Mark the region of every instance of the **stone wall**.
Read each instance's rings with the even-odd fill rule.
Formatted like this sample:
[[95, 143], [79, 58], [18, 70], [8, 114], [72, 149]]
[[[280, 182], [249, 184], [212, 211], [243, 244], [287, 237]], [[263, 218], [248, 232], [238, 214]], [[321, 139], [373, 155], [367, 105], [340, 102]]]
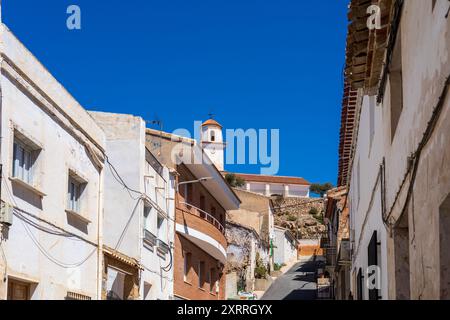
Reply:
[[[296, 236], [300, 239], [314, 239], [319, 238], [321, 233], [325, 232], [325, 227], [321, 221], [324, 210], [324, 199], [299, 198], [272, 197], [271, 201], [274, 211], [275, 221], [275, 225], [288, 229]], [[310, 214], [313, 207], [317, 215]]]

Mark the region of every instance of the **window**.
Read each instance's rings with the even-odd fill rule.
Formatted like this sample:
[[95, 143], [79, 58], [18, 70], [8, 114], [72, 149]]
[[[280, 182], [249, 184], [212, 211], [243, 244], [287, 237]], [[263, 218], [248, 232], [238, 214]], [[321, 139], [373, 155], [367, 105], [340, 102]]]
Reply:
[[84, 179], [81, 178], [72, 171], [69, 171], [68, 183], [67, 210], [77, 213], [80, 213], [81, 209], [82, 200], [83, 192], [86, 187], [87, 183]]
[[358, 272], [357, 279], [357, 300], [363, 300], [364, 296], [363, 291], [363, 283], [364, 277], [362, 273], [362, 269], [360, 268]]
[[205, 271], [205, 277], [206, 277], [205, 281], [210, 287], [211, 281], [211, 274], [210, 270], [206, 270], [208, 271]]
[[185, 192], [184, 197], [186, 202], [190, 204], [192, 204], [193, 197], [192, 199], [193, 192], [192, 189], [192, 184], [185, 184]]
[[206, 218], [205, 214], [206, 204], [206, 200], [204, 196], [202, 194], [200, 197], [200, 211], [201, 209], [200, 215], [202, 218]]
[[201, 261], [200, 261], [198, 265], [198, 284], [199, 288], [203, 288], [205, 281], [205, 262]]
[[33, 157], [32, 150], [22, 142], [15, 137], [14, 143], [13, 154], [13, 177], [20, 179], [25, 182], [31, 185], [33, 182]]
[[125, 300], [125, 292], [126, 274], [114, 268], [108, 267], [107, 270], [107, 300]]
[[402, 70], [402, 53], [401, 28], [399, 28], [397, 34], [397, 38], [392, 57], [392, 60], [389, 72], [390, 94], [390, 104], [391, 126], [391, 142], [393, 141], [397, 127], [403, 107], [403, 93]]
[[152, 209], [154, 209], [150, 206], [144, 205], [144, 213], [143, 211], [144, 219], [144, 229], [150, 231], [151, 231], [151, 227], [150, 229], [151, 223]]
[[215, 218], [216, 219], [221, 223], [219, 219], [216, 215], [216, 208], [213, 206], [211, 206], [210, 212], [211, 216]]
[[210, 281], [210, 292], [213, 293], [215, 292], [215, 285], [216, 287], [215, 281], [216, 283], [215, 274], [215, 270], [216, 269], [212, 268], [210, 270], [210, 277], [209, 275]]
[[210, 138], [211, 142], [215, 142], [216, 138], [215, 135], [215, 131], [211, 131], [211, 137]]
[[184, 281], [189, 283], [189, 273], [191, 266], [191, 264], [192, 254], [188, 252], [184, 252]]
[[74, 212], [79, 212], [80, 210], [80, 204], [81, 186], [74, 178], [70, 177], [69, 176], [68, 195], [68, 209]]
[[157, 235], [158, 239], [162, 240], [163, 242], [167, 243], [167, 220], [165, 217], [158, 213], [157, 220]]
[[204, 196], [202, 194], [200, 197], [200, 209], [204, 211], [205, 211], [205, 203], [206, 201]]
[[[368, 266], [371, 267], [378, 266], [378, 246], [377, 233], [378, 232], [374, 231], [371, 239], [368, 246]], [[379, 298], [378, 291], [377, 287], [373, 289], [369, 289], [369, 300], [378, 300]], [[374, 276], [377, 278], [381, 275], [377, 274], [374, 275], [373, 273], [368, 275], [369, 278]], [[378, 281], [377, 279], [376, 282], [378, 285]], [[375, 272], [377, 271], [372, 271]]]
[[144, 246], [148, 249], [152, 251], [154, 250], [154, 247], [157, 243], [157, 238], [154, 234], [154, 232], [152, 229], [152, 221], [154, 216], [153, 213], [153, 207], [148, 205], [144, 205], [143, 216], [144, 216], [143, 221], [143, 236]]

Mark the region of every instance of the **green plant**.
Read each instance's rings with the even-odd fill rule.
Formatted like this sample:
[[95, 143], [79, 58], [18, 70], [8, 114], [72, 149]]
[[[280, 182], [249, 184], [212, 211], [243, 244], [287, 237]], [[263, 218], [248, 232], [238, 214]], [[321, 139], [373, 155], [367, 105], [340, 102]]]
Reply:
[[328, 191], [334, 187], [333, 184], [329, 183], [320, 184], [316, 183], [311, 185], [310, 187], [310, 191], [315, 194], [319, 195], [323, 198], [327, 191]]
[[288, 218], [289, 221], [297, 221], [297, 217], [294, 215], [289, 215]]
[[318, 214], [313, 217], [320, 222], [322, 224], [324, 224], [324, 219], [322, 214]]
[[279, 264], [275, 263], [274, 266], [274, 270], [277, 271], [281, 270], [282, 266], [283, 267], [287, 265], [283, 263], [281, 264]]
[[255, 278], [258, 279], [265, 279], [268, 272], [266, 267], [262, 265], [261, 266], [257, 266], [255, 269]]
[[315, 216], [319, 214], [319, 210], [318, 212], [317, 208], [313, 207], [309, 210], [309, 214]]
[[225, 179], [230, 186], [233, 187], [242, 187], [245, 185], [245, 181], [243, 178], [239, 177], [232, 173], [229, 173], [225, 175]]
[[259, 253], [257, 253], [256, 256], [256, 261], [255, 274], [255, 278], [258, 279], [265, 279], [268, 273], [268, 270], [264, 264], [263, 260], [260, 257]]

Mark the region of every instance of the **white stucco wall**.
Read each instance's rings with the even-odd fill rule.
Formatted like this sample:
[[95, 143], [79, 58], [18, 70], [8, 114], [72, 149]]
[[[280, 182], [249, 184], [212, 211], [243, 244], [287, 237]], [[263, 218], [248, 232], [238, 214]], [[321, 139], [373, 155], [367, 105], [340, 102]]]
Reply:
[[288, 184], [270, 183], [254, 182], [246, 182], [246, 190], [252, 192], [260, 194], [267, 196], [278, 195], [289, 197], [309, 197], [309, 186], [296, 185]]
[[[157, 236], [157, 210], [163, 211], [167, 217], [167, 234], [163, 235], [165, 243], [171, 246], [174, 240], [174, 215], [175, 181], [165, 166], [160, 174], [149, 164], [151, 160], [145, 145], [145, 123], [142, 118], [130, 115], [99, 112], [91, 112], [92, 116], [105, 132], [106, 136], [106, 153], [109, 160], [127, 186], [138, 192], [128, 191], [115, 179], [112, 171], [108, 166], [105, 170], [104, 221], [104, 244], [140, 262], [144, 268], [141, 279], [140, 288], [140, 298], [149, 300], [158, 299], [169, 299], [173, 294], [173, 265], [168, 272], [160, 268], [170, 265], [171, 259], [169, 253], [164, 257], [159, 257], [155, 246], [152, 251], [144, 247], [143, 240], [144, 218], [144, 204], [155, 207], [148, 230]], [[142, 197], [145, 193], [147, 200]]]
[[[366, 272], [368, 265], [367, 249], [372, 236], [373, 232], [377, 231], [378, 242], [382, 243], [378, 247], [379, 251], [378, 256], [378, 263], [381, 269], [381, 281], [380, 296], [384, 299], [388, 298], [388, 286], [386, 239], [386, 230], [382, 221], [381, 206], [381, 185], [378, 179], [379, 168], [382, 162], [383, 152], [382, 129], [382, 107], [375, 104], [375, 97], [365, 96], [362, 101], [361, 114], [355, 154], [352, 169], [351, 182], [349, 192], [349, 199], [351, 222], [351, 229], [355, 231], [352, 239], [353, 253], [353, 262], [352, 271], [355, 278], [360, 267], [366, 280], [367, 278]], [[371, 139], [370, 120], [370, 108], [374, 108], [373, 112], [374, 120], [374, 134]], [[364, 299], [368, 299], [368, 293], [367, 286], [364, 285]]]
[[297, 247], [294, 241], [290, 240], [286, 234], [286, 230], [278, 228], [275, 228], [274, 233], [275, 233], [274, 246], [274, 263], [279, 264], [287, 264], [297, 259]]
[[[380, 295], [384, 298], [438, 299], [441, 295], [440, 288], [440, 241], [441, 224], [440, 207], [449, 194], [450, 184], [448, 158], [450, 106], [448, 98], [443, 102], [439, 120], [421, 154], [411, 198], [404, 213], [401, 226], [407, 233], [406, 239], [398, 240], [407, 249], [395, 249], [395, 239], [388, 237], [385, 226], [381, 223], [381, 211], [380, 186], [375, 184], [376, 176], [384, 155], [386, 167], [385, 197], [387, 213], [391, 213], [391, 221], [396, 222], [403, 210], [409, 184], [408, 165], [408, 157], [415, 153], [424, 134], [444, 88], [445, 81], [449, 76], [450, 20], [445, 17], [449, 6], [447, 1], [436, 1], [433, 8], [432, 1], [411, 0], [405, 1], [398, 35], [401, 39], [402, 84], [403, 106], [393, 138], [391, 132], [391, 88], [389, 75], [385, 90], [382, 105], [375, 108], [375, 137], [370, 149], [370, 126], [368, 108], [368, 97], [364, 97], [358, 136], [357, 148], [353, 165], [350, 192], [351, 225], [355, 232], [353, 239], [353, 273], [360, 267], [366, 267], [367, 256], [366, 247], [373, 231], [377, 231], [380, 237], [379, 256], [381, 260], [382, 283]], [[360, 192], [358, 192], [357, 175], [358, 158], [360, 163]], [[358, 206], [358, 193], [361, 199]], [[402, 258], [395, 261], [401, 253]]]
[[[403, 107], [392, 143], [390, 132], [390, 87], [388, 83], [383, 104], [383, 113], [385, 137], [384, 144], [386, 159], [386, 206], [388, 211], [393, 205], [407, 170], [409, 156], [416, 151], [434, 111], [443, 92], [445, 82], [450, 74], [450, 18], [446, 17], [449, 7], [448, 1], [436, 1], [433, 9], [432, 1], [409, 0], [405, 2], [401, 23], [403, 79]], [[440, 285], [441, 266], [440, 261], [440, 245], [440, 238], [442, 219], [439, 208], [450, 192], [449, 138], [450, 104], [447, 87], [447, 97], [443, 104], [439, 119], [428, 142], [422, 152], [409, 206], [404, 215], [408, 219], [409, 237], [410, 299], [437, 299], [441, 298]], [[396, 218], [400, 215], [406, 192], [401, 192], [396, 205], [391, 214]]]
[[[98, 151], [104, 147], [104, 135], [88, 114], [8, 30], [3, 25], [0, 29], [1, 50], [7, 60], [2, 60], [1, 91], [1, 162], [3, 166], [2, 189], [2, 201], [15, 206], [24, 211], [24, 216], [41, 225], [54, 230], [55, 228], [28, 215], [31, 214], [60, 228], [79, 236], [81, 238], [70, 238], [52, 234], [39, 230], [15, 216], [11, 228], [3, 230], [5, 238], [2, 243], [7, 259], [7, 282], [0, 281], [0, 299], [6, 299], [8, 282], [14, 279], [31, 284], [31, 299], [64, 299], [69, 291], [85, 295], [93, 299], [98, 298], [99, 284], [97, 275], [99, 266], [97, 246], [98, 240], [98, 220], [101, 202], [98, 193], [102, 189], [101, 172], [94, 162], [86, 146]], [[47, 195], [42, 197], [15, 182], [11, 182], [12, 170], [14, 128], [39, 145], [42, 149], [35, 164], [32, 185]], [[86, 179], [87, 185], [82, 195], [80, 213], [87, 222], [66, 212], [69, 169]], [[0, 258], [0, 271], [3, 277], [5, 262]]]
[[[145, 245], [142, 251], [142, 264], [145, 266], [142, 275], [141, 295], [146, 300], [154, 300], [158, 299], [162, 300], [172, 299], [173, 295], [173, 270], [174, 272], [173, 258], [170, 257], [171, 253], [162, 258], [154, 251], [149, 250]], [[175, 213], [175, 177], [170, 174], [168, 168], [164, 167], [163, 172], [160, 174], [155, 171], [152, 166], [147, 164], [146, 173], [146, 193], [158, 206], [162, 210], [168, 215], [166, 233], [162, 235], [162, 240], [171, 247], [171, 252], [173, 252], [173, 247], [175, 227], [174, 225]], [[155, 235], [157, 235], [157, 230], [156, 223], [152, 226]], [[165, 271], [161, 269], [169, 266], [169, 271]], [[150, 290], [146, 289], [150, 284]]]

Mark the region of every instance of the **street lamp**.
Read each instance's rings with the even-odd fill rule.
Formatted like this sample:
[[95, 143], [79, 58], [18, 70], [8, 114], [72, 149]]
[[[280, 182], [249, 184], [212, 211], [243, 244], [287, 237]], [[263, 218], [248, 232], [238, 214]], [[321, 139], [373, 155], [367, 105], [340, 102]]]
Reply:
[[179, 182], [177, 185], [176, 191], [178, 192], [179, 190], [179, 186], [189, 184], [202, 182], [206, 181], [211, 180], [214, 178], [212, 177], [203, 177], [196, 180], [187, 181]]

